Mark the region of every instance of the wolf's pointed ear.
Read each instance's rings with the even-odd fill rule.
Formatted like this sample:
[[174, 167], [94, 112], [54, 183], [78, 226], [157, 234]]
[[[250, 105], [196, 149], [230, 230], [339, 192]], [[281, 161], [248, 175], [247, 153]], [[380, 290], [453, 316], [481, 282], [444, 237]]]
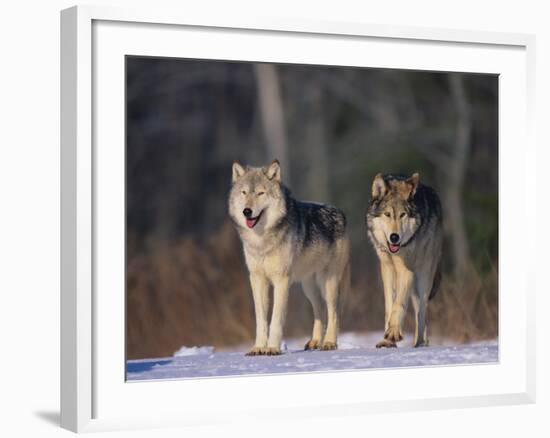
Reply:
[[415, 194], [418, 186], [419, 180], [419, 173], [414, 173], [411, 177], [406, 180], [407, 184], [411, 187], [411, 191], [410, 192], [409, 197], [413, 197]]
[[232, 181], [233, 183], [244, 174], [246, 170], [245, 169], [242, 165], [235, 161], [232, 166]]
[[387, 190], [387, 186], [382, 174], [378, 173], [375, 177], [373, 181], [372, 188], [372, 197], [373, 199], [377, 199], [381, 198], [386, 194]]
[[264, 171], [268, 179], [278, 181], [282, 180], [281, 179], [281, 171], [280, 164], [278, 160], [274, 160]]

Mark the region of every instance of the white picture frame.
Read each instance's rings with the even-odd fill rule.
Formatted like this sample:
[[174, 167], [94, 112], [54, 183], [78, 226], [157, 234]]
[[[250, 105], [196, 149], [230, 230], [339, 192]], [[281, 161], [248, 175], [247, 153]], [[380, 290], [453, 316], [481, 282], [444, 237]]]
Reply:
[[[295, 18], [202, 16], [189, 11], [135, 10], [104, 7], [80, 6], [61, 11], [61, 426], [76, 432], [244, 421], [249, 418], [291, 414], [293, 418], [342, 414], [529, 403], [535, 400], [535, 341], [534, 276], [526, 261], [514, 257], [515, 251], [526, 245], [509, 233], [518, 220], [507, 198], [500, 197], [500, 363], [492, 365], [321, 373], [301, 375], [235, 377], [166, 382], [125, 383], [120, 361], [124, 346], [119, 324], [106, 336], [115, 319], [124, 320], [120, 266], [124, 232], [121, 178], [117, 177], [124, 159], [123, 109], [120, 105], [124, 81], [120, 68], [124, 54], [133, 54], [255, 61], [275, 61], [496, 73], [501, 75], [500, 100], [500, 188], [509, 198], [529, 200], [535, 194], [535, 146], [532, 131], [534, 104], [534, 36], [530, 35], [334, 22], [321, 22]], [[360, 64], [351, 60], [351, 46], [372, 49], [371, 59]], [[388, 392], [374, 382], [375, 373], [390, 373], [395, 387]], [[272, 395], [260, 408], [251, 395], [259, 386]], [[167, 402], [136, 406], [132, 401], [165, 398]], [[520, 219], [535, 228], [535, 212], [530, 210]], [[291, 404], [283, 394], [296, 387]], [[510, 149], [516, 144], [522, 144], [520, 157]], [[188, 400], [175, 398], [183, 393], [196, 395]], [[454, 379], [454, 387], [437, 383]], [[98, 153], [98, 144], [112, 145]], [[181, 46], [186, 37], [193, 43]]]

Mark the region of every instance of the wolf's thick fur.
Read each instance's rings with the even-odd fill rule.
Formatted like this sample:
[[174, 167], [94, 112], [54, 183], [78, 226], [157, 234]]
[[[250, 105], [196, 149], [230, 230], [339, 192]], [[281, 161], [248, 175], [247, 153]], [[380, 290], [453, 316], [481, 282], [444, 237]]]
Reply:
[[402, 323], [410, 297], [412, 299], [416, 321], [416, 326], [414, 343], [415, 347], [428, 345], [426, 316], [428, 301], [436, 294], [440, 280], [440, 264], [442, 248], [442, 211], [439, 197], [433, 189], [420, 183], [418, 174], [413, 174], [410, 178], [398, 175], [384, 175], [378, 174], [374, 179], [372, 187], [372, 200], [366, 216], [369, 237], [379, 258], [384, 289], [385, 305], [385, 337], [376, 347], [395, 347], [397, 342], [402, 339]]
[[[305, 294], [313, 306], [314, 322], [311, 340], [305, 345], [306, 350], [318, 348], [326, 350], [336, 349], [339, 320], [339, 296], [349, 285], [349, 244], [346, 234], [346, 218], [341, 211], [331, 206], [294, 200], [288, 190], [281, 182], [281, 170], [278, 162], [274, 161], [271, 165], [264, 167], [247, 167], [234, 162], [231, 192], [229, 196], [229, 212], [242, 241], [253, 293], [256, 318], [256, 341], [249, 355], [266, 354], [280, 354], [280, 347], [287, 308], [289, 288], [292, 283], [301, 282]], [[271, 321], [268, 329], [269, 286], [273, 286], [273, 309]], [[327, 329], [323, 334], [325, 320]]]

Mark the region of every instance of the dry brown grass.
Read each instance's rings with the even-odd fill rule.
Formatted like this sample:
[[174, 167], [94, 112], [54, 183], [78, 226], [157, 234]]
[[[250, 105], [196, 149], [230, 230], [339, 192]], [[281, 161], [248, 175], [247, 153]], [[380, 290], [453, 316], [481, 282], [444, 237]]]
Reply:
[[152, 357], [170, 355], [182, 345], [213, 345], [217, 346], [239, 342], [250, 337], [254, 328], [254, 317], [248, 282], [248, 274], [242, 260], [240, 244], [234, 231], [227, 223], [219, 233], [206, 242], [200, 244], [193, 239], [183, 239], [171, 245], [164, 245], [128, 258], [127, 279], [127, 358]]
[[[213, 345], [218, 348], [253, 342], [255, 326], [253, 303], [240, 241], [230, 223], [226, 224], [206, 242], [189, 237], [167, 244], [148, 245], [146, 250], [137, 248], [130, 238], [128, 244], [127, 288], [127, 358], [131, 359], [172, 355], [181, 345]], [[471, 269], [461, 282], [444, 275], [441, 289], [429, 306], [429, 334], [438, 338], [449, 338], [462, 342], [496, 337], [498, 333], [498, 277], [496, 269], [483, 276]], [[383, 330], [383, 297], [377, 261], [369, 252], [366, 240], [352, 255], [352, 287], [345, 299], [341, 330], [363, 331], [368, 330]], [[290, 297], [289, 310], [285, 331], [287, 336], [308, 336], [312, 321], [310, 306], [298, 287], [294, 287]], [[414, 330], [412, 311], [408, 311], [404, 329], [409, 332]]]

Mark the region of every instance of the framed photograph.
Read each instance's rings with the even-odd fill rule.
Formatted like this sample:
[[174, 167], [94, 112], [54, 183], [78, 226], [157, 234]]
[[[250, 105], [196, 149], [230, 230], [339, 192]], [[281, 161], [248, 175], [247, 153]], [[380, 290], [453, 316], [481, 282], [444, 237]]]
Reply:
[[61, 12], [62, 219], [61, 424], [70, 431], [88, 431], [231, 422], [292, 412], [293, 417], [476, 406], [533, 402], [535, 384], [533, 284], [529, 262], [517, 255], [535, 241], [517, 229], [535, 228], [534, 213], [517, 209], [517, 200], [534, 198], [535, 145], [532, 139], [534, 36], [526, 35], [286, 19], [227, 17], [77, 6]]

